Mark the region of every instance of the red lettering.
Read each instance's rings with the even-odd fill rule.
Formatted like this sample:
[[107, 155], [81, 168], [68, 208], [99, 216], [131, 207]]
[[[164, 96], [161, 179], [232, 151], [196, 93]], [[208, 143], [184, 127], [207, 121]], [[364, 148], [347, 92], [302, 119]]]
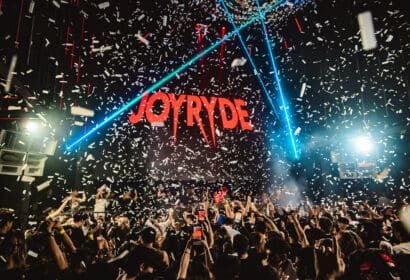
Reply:
[[[155, 122], [163, 122], [168, 118], [170, 110], [170, 104], [168, 96], [164, 93], [162, 92], [158, 92], [153, 94], [150, 98], [147, 103], [146, 112], [146, 118], [150, 123]], [[153, 106], [154, 104], [157, 100], [161, 100], [163, 104], [163, 111], [158, 115], [154, 114], [153, 110]]]
[[170, 100], [173, 107], [173, 129], [174, 145], [176, 145], [177, 133], [178, 123], [179, 115], [179, 111], [184, 101], [185, 101], [186, 95], [183, 94], [178, 97], [180, 98], [177, 99], [174, 94], [168, 94]]
[[249, 117], [248, 111], [244, 109], [241, 108], [246, 105], [243, 99], [234, 99], [234, 102], [239, 119], [240, 124], [242, 129], [245, 130], [253, 130], [253, 126], [247, 121], [244, 119]]
[[194, 124], [194, 118], [197, 123], [203, 136], [204, 136], [206, 142], [209, 146], [209, 142], [203, 126], [202, 121], [200, 115], [200, 113], [202, 105], [200, 98], [197, 96], [188, 95], [187, 98], [187, 125], [189, 126], [193, 126]]
[[[233, 102], [226, 98], [218, 97], [211, 97], [187, 95], [183, 94], [179, 96], [158, 92], [149, 97], [149, 95], [146, 91], [141, 97], [141, 100], [136, 113], [132, 113], [129, 117], [129, 121], [134, 124], [139, 123], [145, 114], [148, 122], [165, 122], [169, 115], [172, 105], [173, 109], [173, 133], [174, 143], [176, 146], [179, 118], [179, 114], [185, 100], [187, 101], [187, 126], [191, 127], [197, 124], [208, 146], [209, 142], [201, 117], [202, 106], [204, 106], [207, 112], [212, 138], [213, 146], [216, 147], [215, 119], [214, 114], [216, 103], [219, 102], [219, 109], [223, 128], [228, 129], [233, 129], [237, 127], [239, 123], [242, 130], [255, 130], [249, 120], [249, 112], [245, 109], [246, 104], [243, 99], [234, 99]], [[157, 101], [161, 101], [163, 105], [161, 113], [154, 113], [153, 109]]]
[[148, 93], [146, 92], [144, 92], [142, 98], [142, 99], [138, 108], [138, 110], [137, 114], [133, 113], [133, 114], [129, 116], [129, 121], [133, 124], [135, 124], [139, 122], [142, 118], [143, 117], [146, 106], [147, 101], [148, 97]]
[[215, 97], [211, 97], [210, 103], [205, 96], [201, 96], [201, 101], [203, 102], [204, 106], [207, 111], [209, 120], [210, 127], [211, 129], [211, 133], [213, 141], [214, 147], [216, 147], [215, 126], [214, 123], [214, 109], [217, 102], [217, 98]]
[[[233, 129], [237, 126], [238, 122], [238, 116], [236, 112], [235, 106], [229, 100], [225, 98], [218, 98], [220, 114], [221, 114], [222, 124], [224, 128], [229, 129]], [[232, 115], [231, 119], [228, 119], [226, 108], [230, 108], [228, 109], [230, 110]]]

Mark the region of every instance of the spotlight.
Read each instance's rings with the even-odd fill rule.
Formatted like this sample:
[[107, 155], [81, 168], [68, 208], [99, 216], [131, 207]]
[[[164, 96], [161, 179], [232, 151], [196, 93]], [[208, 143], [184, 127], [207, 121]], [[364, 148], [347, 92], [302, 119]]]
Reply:
[[357, 152], [365, 154], [369, 153], [372, 149], [373, 148], [373, 144], [371, 140], [369, 138], [365, 137], [359, 137], [354, 140], [354, 145]]
[[38, 122], [30, 121], [26, 123], [25, 127], [27, 131], [33, 133], [31, 132], [35, 132], [39, 129], [39, 125]]

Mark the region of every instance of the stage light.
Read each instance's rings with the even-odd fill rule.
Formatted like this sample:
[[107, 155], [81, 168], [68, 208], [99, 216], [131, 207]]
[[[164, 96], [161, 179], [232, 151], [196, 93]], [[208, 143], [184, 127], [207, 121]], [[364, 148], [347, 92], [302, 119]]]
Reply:
[[263, 14], [260, 8], [259, 1], [260, 0], [256, 0], [257, 7], [263, 33], [267, 50], [268, 50], [270, 60], [273, 68], [274, 76], [279, 92], [280, 98], [282, 105], [288, 130], [288, 133], [292, 147], [295, 159], [299, 157], [297, 152], [296, 143], [293, 135], [293, 131], [291, 123], [290, 115], [288, 112], [288, 106], [285, 100], [284, 92], [283, 91], [279, 76], [278, 71], [273, 53], [270, 40], [267, 32]]
[[354, 145], [356, 152], [364, 154], [367, 154], [372, 151], [373, 147], [373, 142], [367, 137], [362, 136], [355, 139], [354, 140]]
[[35, 133], [34, 132], [38, 131], [39, 127], [39, 123], [34, 121], [30, 121], [25, 124], [25, 126], [26, 130], [31, 133]]
[[[102, 127], [106, 125], [125, 111], [129, 109], [134, 105], [138, 103], [142, 98], [144, 94], [148, 94], [152, 92], [157, 89], [183, 71], [197, 61], [202, 57], [206, 55], [221, 45], [224, 41], [228, 40], [233, 37], [236, 33], [249, 26], [256, 21], [260, 17], [256, 16], [252, 16], [247, 22], [242, 25], [237, 29], [227, 34], [226, 34], [224, 38], [218, 41], [190, 59], [185, 63], [173, 71], [168, 74], [157, 82], [146, 89], [141, 91], [140, 94], [130, 101], [122, 106], [121, 108], [114, 112], [86, 133], [77, 139], [66, 146], [66, 150], [69, 151], [74, 147], [87, 138], [96, 132]], [[280, 4], [284, 3], [284, 0], [281, 0], [268, 7], [263, 11], [263, 14], [270, 12]]]

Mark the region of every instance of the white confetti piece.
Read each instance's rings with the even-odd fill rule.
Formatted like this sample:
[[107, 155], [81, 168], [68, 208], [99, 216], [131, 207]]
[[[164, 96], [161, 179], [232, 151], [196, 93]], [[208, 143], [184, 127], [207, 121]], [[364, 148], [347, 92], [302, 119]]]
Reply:
[[237, 58], [233, 60], [231, 64], [231, 68], [242, 66], [246, 64], [247, 60], [246, 58], [242, 57], [241, 58]]
[[13, 111], [22, 110], [22, 107], [20, 106], [8, 106], [8, 111]]
[[55, 0], [52, 1], [52, 2], [55, 7], [60, 8], [61, 7], [60, 4], [61, 3], [59, 3]]
[[298, 136], [301, 131], [301, 128], [299, 127], [298, 126], [294, 133], [295, 137], [297, 134]]
[[110, 7], [110, 5], [109, 1], [104, 1], [106, 2], [99, 3], [98, 6], [99, 9], [105, 9], [109, 7]]
[[12, 58], [10, 65], [5, 86], [5, 91], [7, 94], [10, 90], [12, 79], [13, 79], [14, 71], [17, 61], [17, 57], [15, 54]]
[[33, 14], [34, 9], [35, 5], [35, 1], [33, 0], [31, 0], [29, 7], [29, 13], [32, 14]]
[[89, 109], [78, 106], [72, 106], [71, 109], [71, 114], [74, 115], [82, 116], [87, 117], [93, 117], [94, 115], [94, 111]]
[[76, 126], [80, 126], [81, 128], [84, 124], [84, 122], [79, 121], [75, 121], [74, 124]]
[[37, 258], [38, 257], [38, 253], [35, 252], [31, 250], [28, 250], [27, 254], [32, 257], [35, 258]]
[[361, 39], [363, 50], [371, 50], [377, 47], [377, 43], [373, 22], [372, 14], [369, 10], [365, 12], [361, 13], [358, 16], [358, 20], [360, 31]]
[[142, 36], [141, 35], [139, 31], [137, 34], [137, 36], [138, 40], [147, 46], [149, 46], [149, 41]]
[[301, 88], [299, 97], [302, 98], [304, 96], [306, 88], [306, 83], [303, 83]]
[[35, 181], [35, 177], [28, 176], [24, 176], [24, 174], [21, 178], [21, 181], [24, 182], [31, 183]]
[[51, 183], [53, 179], [50, 179], [42, 183], [37, 186], [37, 191], [39, 191], [39, 192], [50, 186]]

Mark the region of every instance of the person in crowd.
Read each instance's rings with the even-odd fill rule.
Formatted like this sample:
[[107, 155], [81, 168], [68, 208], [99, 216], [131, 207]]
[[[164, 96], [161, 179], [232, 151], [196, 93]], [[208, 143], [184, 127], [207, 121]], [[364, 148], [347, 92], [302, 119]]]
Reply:
[[[43, 212], [49, 214], [45, 217], [40, 217], [24, 235], [16, 228], [14, 212], [0, 208], [0, 270], [5, 279], [220, 279], [278, 279], [282, 280], [311, 279], [382, 279], [410, 279], [409, 267], [410, 245], [409, 221], [406, 215], [401, 214], [407, 205], [381, 205], [360, 199], [339, 199], [333, 202], [328, 199], [317, 205], [305, 200], [296, 201], [297, 195], [287, 188], [269, 193], [242, 189], [230, 190], [225, 186], [220, 189], [192, 187], [171, 190], [164, 181], [156, 188], [142, 192], [129, 187], [113, 192], [125, 195], [116, 195], [104, 186], [97, 190], [96, 199], [105, 199], [109, 196], [112, 201], [105, 204], [104, 215], [99, 214], [92, 201], [84, 201], [75, 194], [62, 201], [59, 209]], [[65, 213], [65, 208], [72, 202], [82, 205]]]
[[398, 255], [402, 254], [406, 255], [410, 255], [410, 232], [406, 229], [404, 224], [402, 221], [398, 220], [394, 221], [392, 225], [393, 233], [394, 238], [396, 239], [398, 244], [394, 246], [393, 245], [393, 250], [394, 254]]
[[104, 184], [99, 188], [97, 190], [97, 194], [96, 192], [95, 199], [94, 214], [96, 218], [100, 216], [105, 217], [105, 211], [107, 204], [107, 199], [110, 197], [111, 191], [107, 185], [105, 184]]
[[0, 208], [0, 240], [3, 239], [6, 234], [12, 229], [14, 220], [15, 220], [14, 214], [13, 210], [4, 208]]

